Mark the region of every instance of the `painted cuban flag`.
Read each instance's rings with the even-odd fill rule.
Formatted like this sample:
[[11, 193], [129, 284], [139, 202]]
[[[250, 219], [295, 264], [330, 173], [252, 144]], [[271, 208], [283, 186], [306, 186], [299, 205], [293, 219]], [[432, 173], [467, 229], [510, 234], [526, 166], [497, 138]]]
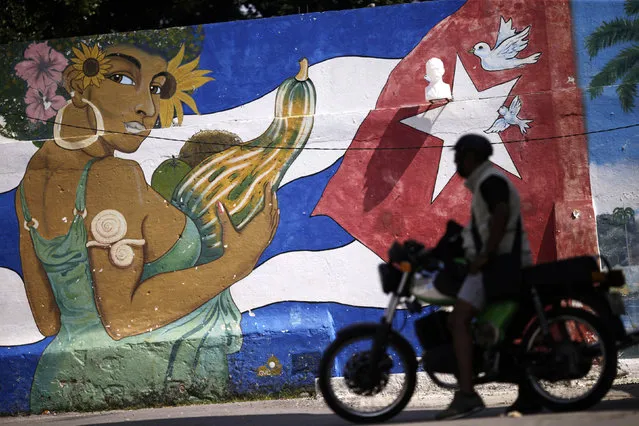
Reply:
[[[215, 81], [194, 92], [200, 115], [187, 114], [181, 126], [154, 130], [136, 153], [117, 156], [138, 160], [149, 183], [154, 170], [165, 160], [179, 153], [180, 143], [202, 129], [229, 130], [247, 141], [261, 134], [271, 122], [276, 89], [280, 82], [296, 73], [299, 59], [306, 56], [310, 64], [309, 75], [318, 92], [314, 127], [306, 147], [286, 173], [277, 192], [281, 214], [278, 230], [252, 274], [230, 287], [233, 298], [242, 312], [281, 302], [329, 302], [362, 307], [384, 307], [387, 299], [378, 286], [377, 267], [394, 239], [416, 238], [432, 245], [440, 235], [447, 220], [467, 221], [469, 196], [455, 170], [450, 149], [460, 135], [470, 132], [483, 133], [494, 143], [493, 163], [504, 170], [522, 193], [524, 222], [537, 260], [576, 254], [570, 242], [578, 239], [587, 252], [596, 251], [592, 210], [585, 136], [550, 140], [549, 137], [583, 132], [580, 91], [576, 86], [568, 1], [524, 2], [473, 0], [452, 0], [355, 11], [317, 14], [207, 26], [200, 68], [213, 70]], [[0, 345], [28, 344], [43, 339], [32, 320], [22, 281], [18, 245], [18, 221], [14, 209], [15, 189], [35, 148], [29, 141], [1, 140], [11, 154], [0, 158], [3, 175], [0, 202], [0, 268], [2, 279], [0, 300], [23, 300], [0, 308]], [[555, 216], [569, 200], [578, 203], [586, 219], [569, 230], [565, 250], [555, 244]], [[443, 65], [442, 83], [451, 88], [451, 99], [426, 100], [426, 61], [438, 57]], [[570, 169], [563, 168], [561, 158], [573, 158]]]

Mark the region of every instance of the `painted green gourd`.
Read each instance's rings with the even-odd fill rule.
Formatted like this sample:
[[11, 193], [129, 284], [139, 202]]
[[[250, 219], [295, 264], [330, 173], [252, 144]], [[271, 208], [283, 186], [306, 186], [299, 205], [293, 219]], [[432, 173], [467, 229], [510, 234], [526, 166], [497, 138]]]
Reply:
[[299, 154], [309, 138], [313, 127], [316, 99], [315, 87], [308, 77], [308, 62], [305, 58], [300, 61], [300, 70], [296, 76], [287, 79], [278, 87], [275, 103], [275, 115], [273, 121], [264, 133], [255, 139], [240, 145], [230, 147], [207, 158], [191, 170], [173, 192], [172, 203], [194, 220], [202, 237], [202, 254], [200, 259], [207, 261], [215, 260], [223, 254], [220, 227], [217, 217], [216, 203], [220, 200], [229, 214], [233, 223], [237, 229], [241, 229], [263, 208], [265, 184], [270, 183], [272, 190], [276, 190], [284, 174]]

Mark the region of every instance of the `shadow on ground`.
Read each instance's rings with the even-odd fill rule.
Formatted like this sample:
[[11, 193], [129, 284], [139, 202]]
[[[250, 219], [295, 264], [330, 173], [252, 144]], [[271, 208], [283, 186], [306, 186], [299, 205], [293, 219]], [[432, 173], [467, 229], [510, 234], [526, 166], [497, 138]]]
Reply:
[[[253, 415], [240, 415], [236, 416], [228, 415], [222, 416], [158, 419], [139, 421], [129, 421], [118, 423], [110, 423], [111, 425], [160, 426], [173, 426], [181, 425], [198, 426], [202, 425], [228, 426], [249, 425], [272, 426], [297, 426], [301, 425], [308, 426], [334, 426], [351, 424], [334, 415], [325, 413], [317, 414], [296, 413], [286, 414], [261, 414], [257, 413]], [[613, 388], [632, 395], [636, 398], [608, 400], [597, 405], [590, 411], [639, 411], [639, 385], [618, 385]], [[411, 409], [403, 412], [391, 420], [383, 424], [407, 424], [433, 421], [437, 410], [429, 409]], [[484, 418], [499, 417], [503, 412], [504, 408], [490, 408], [472, 418]]]
[[639, 398], [639, 384], [615, 384], [612, 388], [613, 391], [620, 391], [625, 393], [635, 398]]

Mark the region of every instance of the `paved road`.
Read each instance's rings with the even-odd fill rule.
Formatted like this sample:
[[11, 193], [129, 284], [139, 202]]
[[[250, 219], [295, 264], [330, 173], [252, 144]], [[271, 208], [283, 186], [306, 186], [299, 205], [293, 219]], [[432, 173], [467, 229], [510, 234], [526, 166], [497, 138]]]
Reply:
[[[160, 408], [129, 411], [116, 411], [101, 413], [72, 414], [3, 418], [0, 419], [1, 424], [27, 425], [48, 424], [69, 426], [102, 424], [146, 426], [175, 426], [180, 425], [197, 426], [201, 425], [230, 426], [248, 425], [271, 426], [335, 426], [348, 424], [330, 412], [322, 401], [312, 398], [305, 398], [292, 400], [244, 402], [240, 403]], [[442, 423], [448, 426], [462, 425], [469, 426], [506, 426], [510, 425], [525, 426], [540, 425], [583, 426], [603, 424], [607, 426], [639, 426], [639, 385], [616, 385], [604, 401], [589, 411], [584, 412], [560, 414], [550, 413], [513, 418], [500, 417], [505, 403], [509, 403], [509, 399], [487, 400], [489, 408], [474, 418]], [[435, 405], [417, 401], [423, 406], [413, 405], [387, 424], [398, 425], [417, 425], [431, 423], [434, 415], [443, 405], [439, 402]]]

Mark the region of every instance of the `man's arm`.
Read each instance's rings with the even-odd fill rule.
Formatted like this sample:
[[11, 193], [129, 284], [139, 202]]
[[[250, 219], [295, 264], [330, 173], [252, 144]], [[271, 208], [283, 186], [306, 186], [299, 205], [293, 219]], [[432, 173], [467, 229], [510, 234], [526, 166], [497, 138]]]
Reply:
[[470, 273], [477, 273], [481, 268], [496, 252], [505, 234], [510, 215], [509, 202], [510, 193], [507, 182], [502, 177], [492, 176], [483, 182], [480, 188], [481, 195], [486, 202], [491, 213], [489, 227], [489, 236], [484, 247], [470, 266]]
[[494, 255], [498, 247], [506, 232], [507, 225], [509, 218], [509, 205], [505, 202], [499, 202], [494, 208], [494, 210], [491, 215], [489, 233], [489, 237], [485, 246], [481, 252], [484, 253], [488, 256]]

